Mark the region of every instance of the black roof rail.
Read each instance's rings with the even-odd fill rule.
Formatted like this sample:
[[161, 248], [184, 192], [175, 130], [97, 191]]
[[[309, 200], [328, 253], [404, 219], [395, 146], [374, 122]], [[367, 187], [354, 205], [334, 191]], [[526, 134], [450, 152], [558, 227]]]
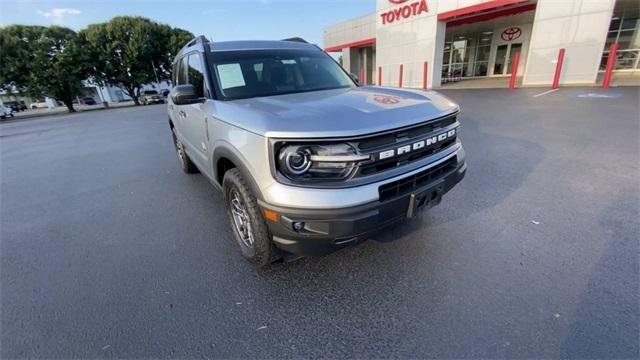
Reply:
[[187, 43], [185, 46], [188, 47], [198, 43], [203, 44], [209, 43], [209, 40], [203, 35], [199, 35]]
[[307, 41], [300, 37], [293, 37], [289, 38], [283, 39], [281, 41], [299, 42], [302, 43], [308, 43]]

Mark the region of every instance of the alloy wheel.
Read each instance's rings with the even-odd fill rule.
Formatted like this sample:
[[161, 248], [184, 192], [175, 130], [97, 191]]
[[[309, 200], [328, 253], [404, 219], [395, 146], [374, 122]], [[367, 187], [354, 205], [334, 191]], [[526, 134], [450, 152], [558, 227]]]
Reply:
[[236, 231], [244, 245], [249, 248], [253, 248], [254, 241], [249, 214], [244, 203], [241, 198], [237, 190], [233, 189], [231, 192], [230, 203], [230, 207]]
[[180, 141], [174, 133], [174, 138], [176, 150], [180, 161], [183, 166], [186, 162], [185, 161], [185, 154], [184, 147]]

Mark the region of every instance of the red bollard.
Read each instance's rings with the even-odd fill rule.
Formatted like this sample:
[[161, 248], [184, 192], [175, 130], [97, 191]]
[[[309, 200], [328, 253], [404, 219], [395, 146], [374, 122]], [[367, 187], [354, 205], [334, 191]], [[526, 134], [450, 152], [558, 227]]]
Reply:
[[512, 67], [512, 72], [509, 84], [509, 90], [511, 90], [515, 89], [516, 78], [517, 76], [518, 67], [520, 56], [520, 52], [516, 52], [514, 56], [514, 63]]
[[403, 64], [400, 65], [399, 78], [399, 87], [402, 88], [403, 82]]
[[427, 90], [428, 86], [428, 62], [426, 61], [424, 62], [423, 73], [423, 89], [426, 90]]
[[380, 65], [378, 68], [378, 86], [382, 86], [382, 68]]
[[359, 79], [360, 85], [366, 85], [365, 73], [364, 68], [361, 68], [360, 72], [360, 76]]
[[605, 74], [602, 86], [603, 88], [608, 89], [610, 86], [611, 79], [613, 70], [615, 66], [617, 47], [618, 49], [618, 44], [616, 43], [612, 43], [611, 45], [606, 67]]
[[552, 89], [557, 89], [559, 85], [559, 81], [562, 68], [563, 61], [565, 52], [565, 48], [561, 48], [559, 51], [556, 67], [556, 70], [554, 76], [553, 82]]

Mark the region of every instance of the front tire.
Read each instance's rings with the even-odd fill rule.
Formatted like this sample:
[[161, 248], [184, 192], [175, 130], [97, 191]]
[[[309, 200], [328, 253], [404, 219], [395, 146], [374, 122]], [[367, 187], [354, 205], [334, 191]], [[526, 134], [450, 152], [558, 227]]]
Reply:
[[223, 183], [223, 194], [225, 207], [229, 221], [234, 237], [240, 248], [242, 256], [247, 260], [261, 267], [263, 267], [277, 260], [281, 257], [278, 251], [275, 247], [272, 241], [272, 236], [269, 230], [256, 199], [245, 180], [238, 169], [234, 168], [227, 171], [224, 176]]
[[191, 160], [185, 151], [184, 146], [179, 139], [176, 133], [175, 128], [172, 128], [172, 133], [174, 144], [182, 170], [186, 173], [190, 174], [199, 172], [194, 163]]

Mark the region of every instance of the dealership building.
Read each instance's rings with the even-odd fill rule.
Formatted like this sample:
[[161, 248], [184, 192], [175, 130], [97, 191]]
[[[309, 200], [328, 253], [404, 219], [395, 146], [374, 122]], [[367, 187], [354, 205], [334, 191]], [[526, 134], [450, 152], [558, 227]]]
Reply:
[[507, 83], [515, 68], [519, 86], [551, 85], [557, 75], [560, 85], [597, 83], [606, 67], [610, 51], [614, 43], [615, 59], [613, 63], [614, 74], [635, 76], [640, 73], [640, 0], [383, 0], [376, 0], [376, 12], [330, 26], [324, 30], [324, 47], [327, 52], [339, 52], [343, 67], [361, 78], [361, 82], [386, 86], [437, 87], [444, 83], [481, 79]]

